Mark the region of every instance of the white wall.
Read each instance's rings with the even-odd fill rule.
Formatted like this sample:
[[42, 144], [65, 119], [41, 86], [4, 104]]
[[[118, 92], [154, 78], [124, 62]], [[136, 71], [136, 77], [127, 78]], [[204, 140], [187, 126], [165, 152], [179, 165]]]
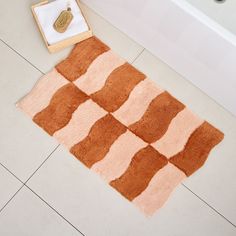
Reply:
[[185, 1], [179, 0], [85, 0], [81, 0], [109, 21], [142, 45], [177, 71], [229, 110], [236, 115], [236, 40], [219, 28], [203, 17], [195, 11], [189, 11], [186, 7], [181, 7], [179, 3]]

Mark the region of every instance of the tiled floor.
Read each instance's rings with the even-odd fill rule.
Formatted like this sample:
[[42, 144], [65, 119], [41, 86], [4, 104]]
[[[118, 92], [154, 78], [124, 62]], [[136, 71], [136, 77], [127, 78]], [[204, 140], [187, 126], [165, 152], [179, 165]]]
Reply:
[[[88, 8], [83, 6], [84, 11], [96, 35], [104, 41], [123, 57], [133, 64], [191, 108], [195, 112], [222, 130], [225, 134], [225, 139], [211, 154], [205, 166], [179, 186], [162, 209], [151, 218], [144, 217], [137, 209], [108, 186], [95, 174], [87, 169], [44, 132], [33, 124], [31, 120], [19, 111], [15, 106], [15, 102], [27, 93], [40, 76], [51, 68], [57, 62], [67, 55], [70, 49], [51, 55], [46, 51], [28, 8], [33, 2], [29, 0], [19, 1], [0, 1], [0, 53], [0, 97], [1, 112], [0, 133], [0, 235], [7, 236], [44, 235], [42, 236], [62, 235], [111, 236], [198, 235], [236, 235], [236, 170], [236, 118], [229, 113], [179, 75], [165, 64]], [[19, 20], [12, 20], [12, 15]]]

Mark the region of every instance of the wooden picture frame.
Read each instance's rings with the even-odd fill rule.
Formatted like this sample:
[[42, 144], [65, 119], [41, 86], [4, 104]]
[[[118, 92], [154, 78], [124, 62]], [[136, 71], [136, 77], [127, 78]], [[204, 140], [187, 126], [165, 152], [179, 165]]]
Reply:
[[88, 26], [89, 30], [74, 36], [68, 38], [59, 42], [52, 44], [48, 44], [48, 43], [42, 28], [36, 14], [34, 10], [35, 7], [41, 6], [47, 4], [48, 4], [49, 1], [48, 0], [44, 0], [37, 4], [32, 5], [31, 8], [32, 13], [37, 25], [44, 42], [49, 52], [52, 53], [57, 52], [67, 47], [75, 44], [88, 38], [93, 36], [92, 30], [91, 29], [87, 21], [82, 12], [81, 8], [79, 4], [79, 0], [76, 0], [78, 5], [85, 20]]

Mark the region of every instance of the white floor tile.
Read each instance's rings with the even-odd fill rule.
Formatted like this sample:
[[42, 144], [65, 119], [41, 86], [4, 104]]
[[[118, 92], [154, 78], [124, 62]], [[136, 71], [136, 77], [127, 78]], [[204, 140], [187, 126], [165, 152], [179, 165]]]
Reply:
[[59, 236], [81, 236], [81, 234], [55, 212], [35, 195], [28, 189], [25, 187], [20, 190], [12, 200], [5, 208], [0, 215], [0, 235], [9, 236]]
[[0, 164], [0, 208], [1, 210], [4, 206], [20, 188], [22, 185], [22, 183], [18, 180], [3, 167]]
[[3, 164], [19, 178], [24, 181], [31, 175], [53, 150], [57, 145], [56, 141], [54, 140], [42, 130], [33, 123], [23, 112], [16, 108], [15, 103], [16, 101], [30, 91], [33, 85], [41, 75], [38, 71], [20, 57], [0, 41], [0, 51], [2, 56], [0, 58], [0, 65], [2, 65], [0, 72], [0, 105], [1, 109], [0, 126], [1, 133], [0, 146], [0, 162]]
[[188, 187], [212, 206], [232, 222], [236, 225], [236, 206], [235, 202], [236, 196], [236, 185], [235, 181], [236, 177], [236, 173], [235, 169], [236, 163], [235, 152], [236, 148], [236, 118], [225, 110], [197, 88], [183, 78], [161, 61], [156, 58], [146, 51], [135, 61], [134, 65], [145, 73], [158, 84], [170, 92], [201, 117], [205, 119], [220, 129], [225, 135], [223, 142], [218, 145], [211, 153], [205, 165], [192, 176], [184, 182]]
[[[49, 54], [39, 33], [31, 13], [30, 7], [34, 2], [30, 0], [21, 1], [15, 0], [6, 2], [4, 1], [0, 1], [0, 13], [1, 17], [0, 26], [0, 39], [4, 40], [8, 44], [38, 68], [45, 73], [50, 70], [53, 66], [64, 58], [68, 54], [72, 47], [66, 49], [55, 54]], [[139, 54], [142, 49], [138, 44], [131, 40], [117, 29], [113, 27], [99, 16], [97, 15], [84, 5], [83, 10], [96, 34], [100, 38], [110, 45], [115, 51], [127, 60], [132, 61]], [[7, 26], [5, 22], [11, 22], [11, 27]], [[21, 19], [19, 20], [12, 20], [13, 14], [16, 19]]]
[[28, 185], [61, 214], [82, 231], [86, 235], [93, 236], [140, 236], [146, 235], [150, 236], [163, 235], [179, 235], [183, 236], [188, 235], [235, 235], [236, 229], [230, 224], [212, 210], [190, 192], [180, 185], [164, 207], [151, 218], [147, 218], [137, 209], [117, 192], [108, 185], [98, 176], [87, 168], [62, 147], [60, 147], [30, 180]]

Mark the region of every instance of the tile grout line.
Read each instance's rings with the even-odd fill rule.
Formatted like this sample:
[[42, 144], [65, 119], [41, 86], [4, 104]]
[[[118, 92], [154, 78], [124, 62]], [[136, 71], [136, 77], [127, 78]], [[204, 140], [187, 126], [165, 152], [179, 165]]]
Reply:
[[23, 183], [22, 185], [13, 195], [5, 204], [0, 210], [0, 213], [2, 213], [2, 212], [5, 208], [12, 200], [17, 194], [25, 185]]
[[44, 164], [52, 155], [58, 148], [60, 145], [59, 143], [46, 158], [38, 167], [30, 176], [24, 183], [25, 186], [26, 184], [34, 175]]
[[1, 163], [0, 164], [7, 172], [8, 172], [13, 176], [19, 181], [23, 184], [25, 183], [21, 180], [19, 179], [21, 178], [19, 178], [11, 171], [4, 165]]
[[34, 68], [40, 72], [40, 73], [44, 75], [46, 73], [43, 72], [32, 63], [23, 56], [17, 51], [2, 39], [0, 37], [0, 41], [4, 44], [19, 56], [27, 62]]
[[49, 207], [54, 211], [63, 219], [77, 231], [82, 235], [85, 236], [85, 234], [84, 234], [76, 227], [68, 220], [54, 208], [41, 197], [33, 190], [27, 185], [25, 183], [23, 186], [27, 187], [30, 191], [34, 194]]
[[189, 188], [184, 184], [182, 183], [180, 184], [184, 187], [194, 195], [201, 201], [219, 215], [229, 223], [236, 228], [236, 225], [233, 223], [222, 214], [212, 206], [208, 203], [202, 198], [195, 193]]
[[49, 158], [57, 149], [60, 145], [60, 144], [56, 146], [53, 150], [47, 157], [40, 165], [26, 181], [24, 182], [17, 177], [17, 176], [1, 163], [0, 164], [3, 168], [18, 180], [22, 183], [22, 185], [14, 194], [6, 203], [0, 210], [0, 214], [1, 213], [3, 209], [7, 206], [20, 190], [25, 186], [28, 181], [40, 168]]
[[130, 63], [132, 66], [133, 64], [141, 55], [145, 50], [145, 48], [143, 48], [138, 54]]

